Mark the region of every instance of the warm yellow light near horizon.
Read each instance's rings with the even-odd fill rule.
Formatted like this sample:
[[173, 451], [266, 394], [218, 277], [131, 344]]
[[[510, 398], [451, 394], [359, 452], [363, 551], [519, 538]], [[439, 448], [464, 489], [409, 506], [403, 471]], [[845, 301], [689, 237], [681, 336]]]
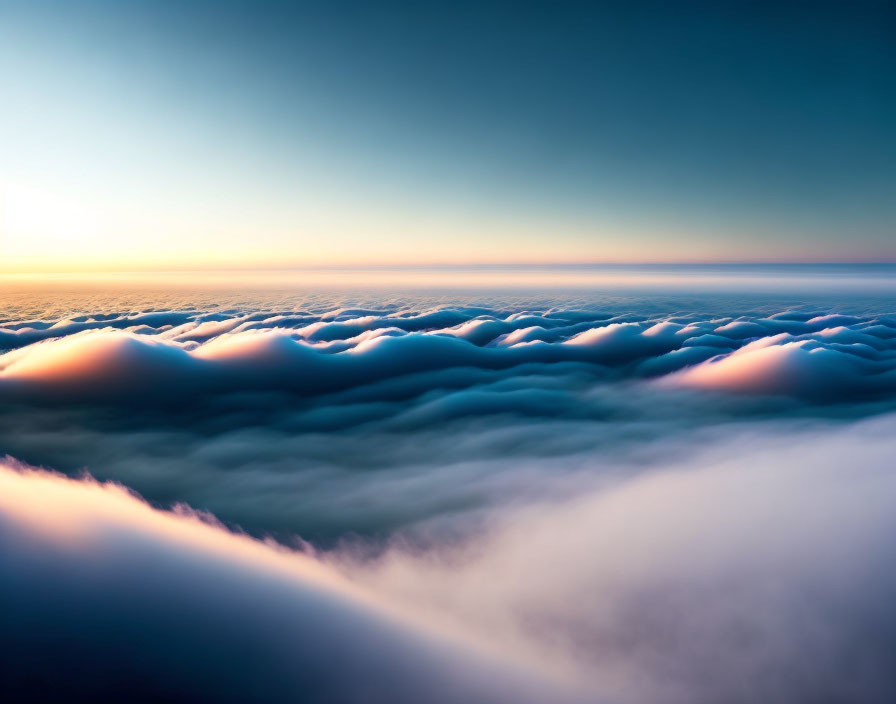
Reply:
[[[521, 264], [706, 261], [746, 258], [743, 251], [721, 245], [714, 233], [677, 232], [666, 226], [564, 217], [527, 217], [511, 213], [472, 213], [458, 209], [433, 213], [409, 203], [401, 207], [346, 198], [341, 209], [328, 202], [295, 201], [288, 195], [260, 200], [251, 193], [186, 192], [142, 193], [110, 185], [106, 188], [10, 180], [0, 183], [0, 275], [102, 272], [271, 269], [296, 267]], [[751, 238], [738, 239], [746, 247]]]
[[139, 247], [117, 233], [115, 208], [74, 189], [62, 190], [28, 184], [7, 182], [0, 184], [0, 271], [11, 272], [81, 270], [134, 260], [140, 255]]
[[574, 258], [575, 249], [538, 246], [540, 223], [527, 228], [485, 218], [477, 220], [457, 214], [436, 218], [408, 211], [347, 207], [342, 211], [320, 206], [317, 210], [288, 203], [256, 203], [244, 194], [228, 198], [190, 198], [189, 193], [160, 202], [149, 194], [144, 198], [120, 194], [112, 183], [102, 194], [83, 188], [50, 186], [0, 181], [0, 271], [3, 275], [139, 271], [273, 268], [303, 266], [361, 266], [504, 263], [509, 260], [534, 263]]
[[152, 203], [124, 206], [111, 195], [102, 198], [86, 191], [55, 189], [27, 184], [7, 182], [0, 184], [0, 273], [27, 273], [117, 271], [230, 265], [240, 260], [252, 263], [253, 252], [236, 252], [213, 236], [201, 237], [190, 236], [187, 230], [202, 233], [202, 222], [194, 222], [176, 209], [164, 216], [153, 212]]

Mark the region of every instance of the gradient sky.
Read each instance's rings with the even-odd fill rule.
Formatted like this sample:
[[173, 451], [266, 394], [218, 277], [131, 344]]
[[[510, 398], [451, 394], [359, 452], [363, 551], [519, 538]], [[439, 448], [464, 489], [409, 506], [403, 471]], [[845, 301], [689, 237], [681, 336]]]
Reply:
[[893, 261], [896, 253], [896, 11], [886, 3], [596, 3], [539, 5], [527, 3], [6, 2], [0, 2], [0, 272], [337, 264], [632, 261]]

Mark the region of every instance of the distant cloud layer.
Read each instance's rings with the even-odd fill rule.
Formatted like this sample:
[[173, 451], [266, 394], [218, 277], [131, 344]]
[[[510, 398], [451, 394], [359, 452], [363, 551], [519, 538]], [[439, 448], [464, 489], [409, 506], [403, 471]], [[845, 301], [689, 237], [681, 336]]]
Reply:
[[492, 374], [523, 365], [586, 364], [589, 373], [607, 378], [661, 379], [665, 386], [831, 400], [874, 397], [896, 390], [896, 319], [892, 316], [817, 315], [796, 312], [732, 319], [704, 319], [694, 314], [657, 318], [560, 309], [506, 313], [478, 308], [438, 308], [424, 311], [336, 310], [321, 314], [294, 312], [287, 315], [242, 314], [234, 315], [167, 311], [125, 315], [95, 315], [55, 321], [9, 321], [0, 326], [0, 342], [8, 351], [0, 357], [0, 396], [78, 400], [132, 399], [135, 393], [160, 402], [180, 399], [184, 393], [207, 394], [240, 391], [285, 391], [304, 396], [343, 391], [421, 373], [436, 375], [461, 368], [453, 386], [481, 385], [483, 372]]

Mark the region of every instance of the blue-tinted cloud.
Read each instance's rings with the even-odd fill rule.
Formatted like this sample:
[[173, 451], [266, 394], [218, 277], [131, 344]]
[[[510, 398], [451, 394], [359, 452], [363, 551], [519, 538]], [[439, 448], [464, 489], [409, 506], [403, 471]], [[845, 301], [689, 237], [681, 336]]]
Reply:
[[136, 394], [162, 401], [180, 398], [185, 393], [205, 395], [239, 391], [281, 391], [307, 396], [346, 391], [417, 374], [439, 374], [447, 370], [470, 370], [470, 387], [483, 383], [479, 372], [494, 373], [528, 364], [547, 366], [578, 363], [607, 378], [655, 378], [664, 381], [658, 388], [669, 386], [829, 400], [876, 397], [896, 389], [896, 320], [888, 316], [778, 315], [732, 319], [702, 319], [694, 315], [676, 320], [558, 310], [509, 314], [481, 309], [439, 309], [398, 314], [372, 310], [262, 316], [256, 314], [227, 316], [172, 311], [135, 315], [83, 317], [58, 321], [10, 321], [0, 331], [8, 352], [0, 357], [0, 394], [13, 398], [41, 397], [99, 401], [130, 398]]
[[5, 608], [0, 619], [0, 691], [9, 701], [126, 701], [327, 702], [539, 702], [548, 697], [581, 702], [561, 683], [523, 669], [519, 662], [405, 612], [307, 556], [233, 534], [183, 508], [174, 514], [155, 511], [120, 487], [72, 480], [6, 463], [0, 466], [0, 590]]
[[[888, 560], [896, 516], [891, 465], [894, 419], [891, 415], [850, 427], [739, 427], [706, 434], [682, 454], [670, 425], [636, 473], [623, 462], [608, 476], [589, 472], [563, 477], [551, 462], [494, 457], [487, 478], [520, 473], [538, 492], [527, 500], [498, 503], [471, 526], [470, 515], [453, 515], [454, 533], [424, 529], [402, 531], [372, 554], [365, 542], [302, 554], [233, 534], [182, 507], [170, 514], [152, 509], [122, 488], [11, 466], [0, 469], [0, 590], [6, 607], [0, 621], [16, 637], [3, 641], [0, 692], [30, 696], [38, 686], [44, 702], [77, 697], [239, 701], [425, 701], [677, 703], [858, 701], [889, 702], [896, 691], [889, 646], [896, 634], [896, 617], [890, 596], [896, 585]], [[612, 463], [603, 448], [585, 454], [584, 464]], [[432, 493], [423, 482], [401, 503]], [[472, 478], [456, 465], [454, 483]], [[375, 490], [394, 490], [382, 476]]]

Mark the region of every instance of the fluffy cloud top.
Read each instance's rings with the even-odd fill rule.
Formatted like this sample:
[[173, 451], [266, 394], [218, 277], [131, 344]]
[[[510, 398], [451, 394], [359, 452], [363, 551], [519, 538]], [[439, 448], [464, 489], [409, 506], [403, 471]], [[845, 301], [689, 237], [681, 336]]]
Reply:
[[635, 314], [616, 315], [557, 309], [515, 312], [454, 308], [399, 312], [339, 310], [315, 314], [233, 315], [169, 312], [92, 316], [54, 321], [9, 321], [0, 328], [0, 343], [9, 350], [0, 357], [0, 395], [15, 398], [113, 399], [142, 394], [164, 402], [185, 393], [206, 394], [237, 391], [280, 390], [307, 396], [360, 387], [417, 373], [435, 373], [458, 368], [495, 372], [524, 365], [584, 364], [608, 378], [661, 378], [666, 386], [829, 400], [876, 397], [896, 390], [896, 321], [888, 316], [778, 314], [735, 319], [702, 319], [696, 314], [657, 319]]

